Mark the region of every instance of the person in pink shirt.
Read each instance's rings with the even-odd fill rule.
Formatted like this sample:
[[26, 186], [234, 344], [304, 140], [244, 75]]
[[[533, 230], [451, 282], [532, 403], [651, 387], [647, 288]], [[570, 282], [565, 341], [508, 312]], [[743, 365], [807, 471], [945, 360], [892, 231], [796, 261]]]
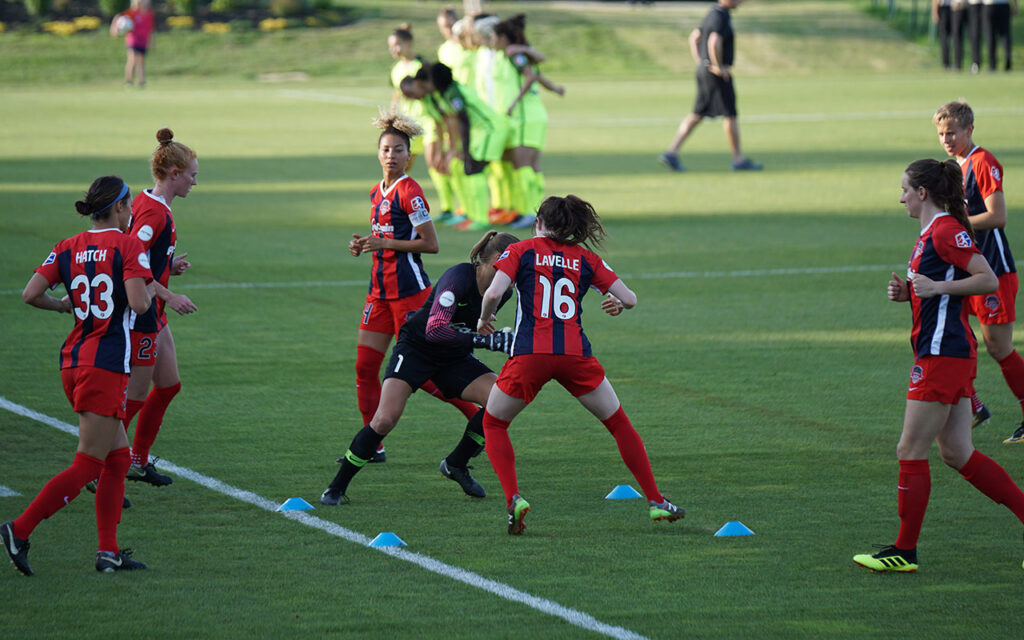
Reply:
[[133, 79], [137, 78], [139, 88], [145, 87], [145, 57], [148, 50], [151, 35], [155, 27], [155, 15], [151, 7], [150, 0], [131, 0], [131, 5], [129, 9], [116, 15], [111, 22], [110, 32], [112, 36], [125, 35], [127, 59], [125, 67], [125, 84], [129, 86], [133, 84]]

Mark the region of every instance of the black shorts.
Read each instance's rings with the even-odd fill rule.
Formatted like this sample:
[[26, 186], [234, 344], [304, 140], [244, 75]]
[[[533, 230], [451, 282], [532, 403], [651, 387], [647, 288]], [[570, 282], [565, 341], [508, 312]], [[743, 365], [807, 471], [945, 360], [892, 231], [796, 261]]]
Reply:
[[697, 96], [693, 109], [693, 113], [705, 117], [715, 117], [722, 116], [733, 117], [737, 116], [735, 94], [731, 77], [728, 81], [714, 74], [705, 66], [701, 66], [696, 73], [697, 87]]
[[133, 45], [127, 48], [141, 55], [145, 55], [147, 52], [147, 47]]
[[466, 387], [482, 375], [493, 371], [471, 354], [459, 359], [439, 362], [422, 354], [407, 342], [400, 340], [394, 347], [383, 379], [396, 378], [408, 383], [414, 392], [427, 381], [432, 381], [447, 399], [459, 398]]

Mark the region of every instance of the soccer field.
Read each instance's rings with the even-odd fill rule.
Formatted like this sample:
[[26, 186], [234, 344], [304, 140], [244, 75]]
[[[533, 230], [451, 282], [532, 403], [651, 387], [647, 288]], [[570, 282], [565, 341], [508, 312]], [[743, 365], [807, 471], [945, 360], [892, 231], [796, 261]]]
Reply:
[[[1011, 638], [1024, 621], [1016, 605], [1022, 574], [1021, 526], [1009, 511], [988, 501], [932, 453], [933, 491], [919, 547], [921, 570], [912, 575], [872, 574], [853, 565], [850, 556], [893, 541], [897, 530], [895, 446], [903, 419], [911, 311], [884, 297], [890, 271], [902, 272], [919, 228], [898, 202], [900, 175], [912, 159], [943, 156], [929, 117], [943, 101], [964, 97], [977, 111], [976, 139], [1005, 166], [1010, 245], [1023, 253], [1024, 75], [945, 75], [916, 48], [891, 38], [835, 46], [870, 58], [883, 48], [914, 62], [905, 70], [817, 65], [768, 72], [756, 46], [775, 51], [773, 15], [752, 2], [737, 14], [738, 45], [754, 71], [737, 79], [744, 148], [766, 171], [734, 175], [719, 122], [705, 122], [683, 150], [687, 174], [669, 174], [656, 160], [694, 99], [690, 72], [604, 76], [565, 66], [566, 98], [547, 97], [550, 139], [543, 160], [549, 194], [574, 193], [593, 202], [610, 233], [603, 256], [639, 296], [638, 308], [615, 319], [601, 314], [596, 293], [585, 301], [586, 330], [648, 452], [660, 488], [689, 512], [682, 522], [650, 524], [642, 500], [604, 500], [616, 484], [635, 484], [604, 428], [554, 384], [512, 426], [521, 489], [533, 507], [523, 537], [508, 537], [500, 485], [484, 455], [473, 461], [488, 498], [474, 501], [437, 473], [438, 463], [460, 437], [465, 421], [455, 409], [417, 393], [387, 443], [388, 462], [361, 471], [349, 490], [352, 505], [326, 509], [317, 501], [359, 425], [354, 386], [355, 339], [370, 263], [347, 255], [346, 239], [367, 229], [368, 191], [380, 175], [370, 118], [391, 98], [382, 78], [315, 77], [307, 83], [263, 84], [241, 78], [156, 77], [144, 92], [123, 92], [114, 81], [69, 85], [9, 85], [0, 103], [0, 522], [16, 517], [49, 478], [70, 462], [76, 439], [58, 426], [78, 423], [62, 393], [55, 357], [72, 321], [22, 304], [20, 290], [56, 242], [86, 227], [72, 206], [97, 175], [121, 174], [135, 191], [151, 185], [148, 164], [158, 127], [168, 126], [199, 154], [199, 185], [174, 205], [179, 254], [187, 252], [193, 268], [170, 284], [200, 307], [195, 315], [171, 318], [183, 383], [153, 450], [176, 483], [162, 489], [130, 482], [119, 538], [150, 570], [109, 576], [94, 572], [95, 528], [91, 495], [85, 494], [33, 532], [31, 580], [0, 572], [0, 635], [19, 638], [181, 637], [626, 638]], [[995, 418], [975, 434], [975, 445], [1024, 482], [1024, 449], [1000, 444], [1020, 422], [1019, 410], [992, 359], [980, 355], [977, 387]], [[479, 236], [441, 228], [441, 253], [423, 257], [432, 279], [463, 260]], [[626, 40], [641, 41], [677, 14], [621, 11]], [[380, 532], [393, 532], [409, 544], [403, 551], [380, 551], [365, 544]], [[282, 516], [273, 507], [297, 495], [318, 506], [302, 515]], [[712, 534], [732, 519], [744, 522], [756, 536], [719, 538]], [[785, 33], [809, 53], [825, 45]], [[434, 196], [421, 161], [411, 173]], [[497, 370], [497, 353], [480, 357]], [[498, 319], [511, 325], [511, 304]], [[848, 8], [851, 25], [865, 19]]]

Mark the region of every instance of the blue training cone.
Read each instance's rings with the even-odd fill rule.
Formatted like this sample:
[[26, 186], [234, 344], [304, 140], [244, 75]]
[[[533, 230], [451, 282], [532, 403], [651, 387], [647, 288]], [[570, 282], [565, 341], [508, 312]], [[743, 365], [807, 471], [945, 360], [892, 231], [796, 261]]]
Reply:
[[380, 532], [369, 544], [370, 547], [376, 547], [408, 546], [405, 541], [404, 541], [395, 534], [391, 532]]
[[309, 503], [300, 497], [294, 497], [288, 499], [278, 507], [277, 511], [293, 511], [310, 510], [314, 509], [313, 505]]
[[629, 499], [640, 498], [641, 494], [635, 490], [631, 485], [617, 485], [606, 497], [606, 499]]
[[718, 530], [714, 535], [715, 537], [736, 536], [755, 535], [754, 532], [742, 523], [738, 521], [729, 521]]

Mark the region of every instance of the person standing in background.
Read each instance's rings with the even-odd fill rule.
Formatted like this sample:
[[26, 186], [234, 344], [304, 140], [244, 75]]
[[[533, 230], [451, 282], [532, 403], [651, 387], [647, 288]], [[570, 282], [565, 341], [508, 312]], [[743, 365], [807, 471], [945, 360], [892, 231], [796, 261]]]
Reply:
[[1018, 14], [1018, 0], [1005, 0], [983, 0], [982, 13], [983, 31], [986, 43], [988, 67], [990, 71], [997, 71], [997, 40], [1002, 40], [1004, 51], [1004, 70], [1011, 71], [1012, 47], [1011, 16]]
[[135, 77], [140, 88], [144, 88], [146, 80], [145, 58], [149, 48], [150, 37], [155, 27], [155, 15], [150, 4], [150, 0], [131, 0], [131, 4], [129, 9], [116, 15], [111, 22], [110, 32], [113, 37], [125, 35], [126, 54], [127, 58], [125, 68], [125, 86], [132, 86]]

